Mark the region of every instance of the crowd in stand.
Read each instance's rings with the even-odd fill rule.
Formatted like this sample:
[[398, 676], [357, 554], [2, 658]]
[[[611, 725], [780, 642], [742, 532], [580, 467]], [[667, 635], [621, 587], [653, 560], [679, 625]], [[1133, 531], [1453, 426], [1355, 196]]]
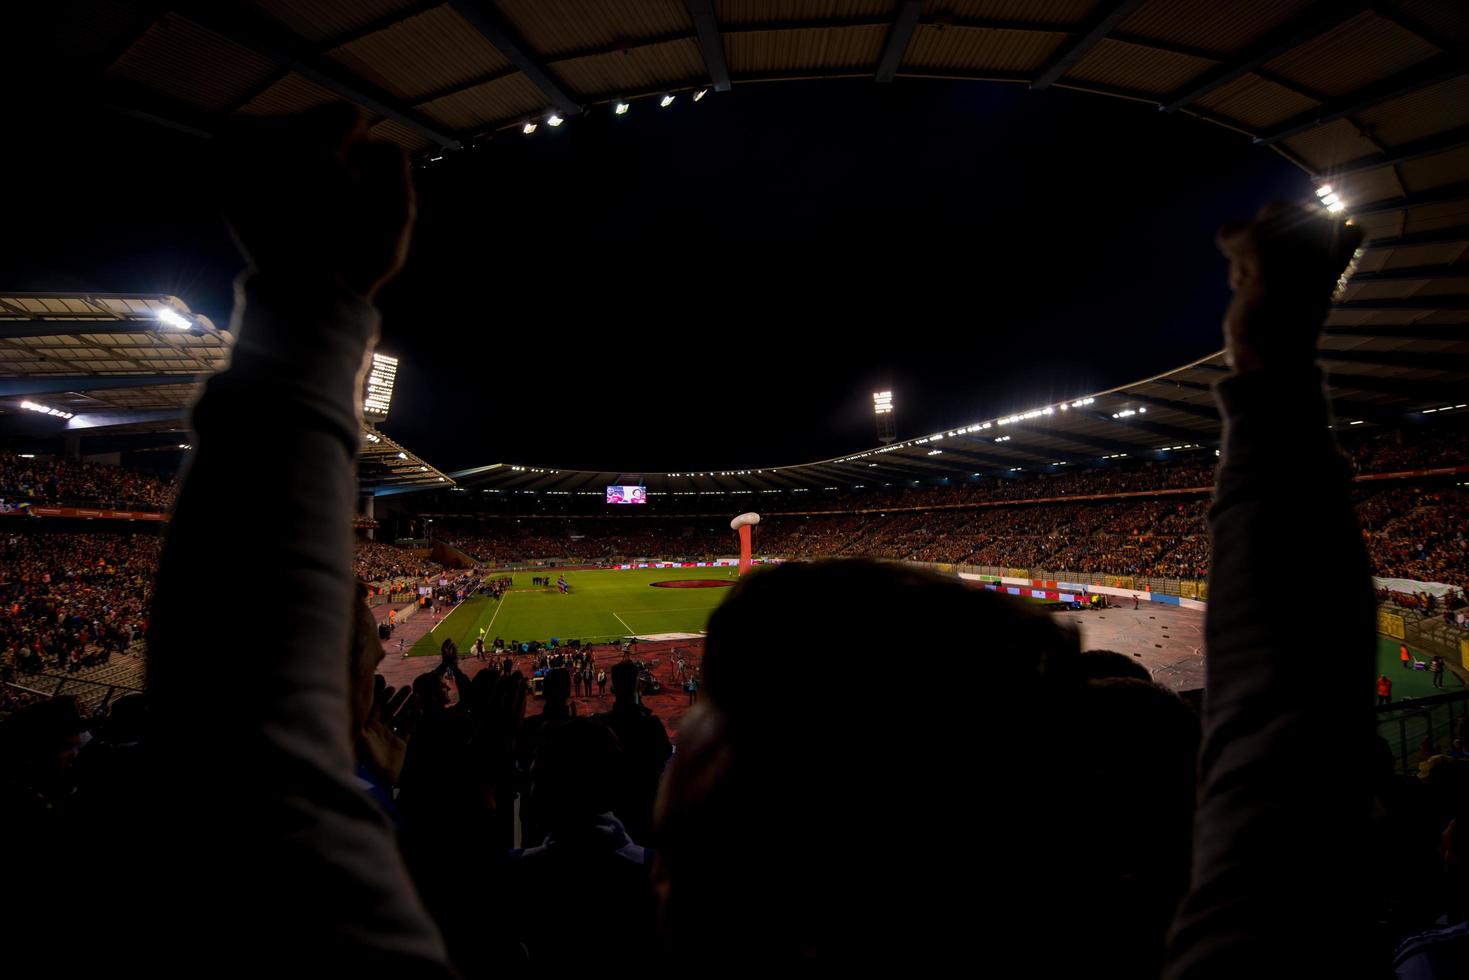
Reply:
[[[755, 531], [756, 553], [790, 559], [866, 556], [1027, 569], [1082, 571], [1170, 579], [1203, 579], [1208, 573], [1210, 546], [1205, 521], [1209, 500], [1201, 495], [1128, 500], [818, 514], [776, 514], [765, 517]], [[702, 559], [732, 554], [733, 538], [722, 520], [712, 519], [643, 518], [631, 534], [620, 519], [528, 518], [482, 521], [477, 534], [456, 536], [455, 544], [475, 558], [495, 562], [566, 560], [593, 562], [641, 558]], [[1461, 488], [1359, 484], [1356, 503], [1376, 575], [1455, 583], [1469, 579], [1469, 495]], [[906, 490], [902, 499], [909, 508], [924, 499], [920, 490]], [[936, 500], [950, 502], [954, 494], [937, 487]]]
[[425, 576], [437, 573], [442, 566], [420, 554], [415, 554], [412, 550], [381, 542], [360, 540], [354, 543], [353, 566], [354, 574], [359, 581], [374, 583], [411, 583]]
[[79, 505], [139, 511], [164, 512], [171, 506], [175, 490], [174, 481], [170, 478], [113, 465], [63, 459], [44, 459], [0, 452], [0, 499], [9, 502], [29, 501], [39, 503]]
[[1469, 495], [1460, 487], [1425, 488], [1401, 487], [1382, 493], [1380, 501], [1372, 501], [1370, 513], [1361, 517], [1369, 554], [1379, 575], [1420, 581], [1459, 584], [1469, 578]]
[[124, 650], [146, 630], [149, 602], [159, 555], [159, 538], [149, 535], [30, 533], [13, 532], [0, 538], [0, 659], [4, 673], [81, 669]]
[[1469, 431], [1452, 428], [1431, 428], [1420, 430], [1401, 430], [1374, 434], [1351, 449], [1351, 456], [1360, 473], [1404, 472], [1426, 469], [1469, 465]]

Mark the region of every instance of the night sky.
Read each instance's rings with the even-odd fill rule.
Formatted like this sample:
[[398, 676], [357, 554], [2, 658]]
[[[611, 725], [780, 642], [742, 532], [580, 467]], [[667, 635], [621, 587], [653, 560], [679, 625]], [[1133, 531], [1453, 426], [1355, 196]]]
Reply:
[[[1216, 350], [1225, 291], [1223, 263], [1212, 245], [1212, 229], [1272, 198], [1308, 196], [1306, 176], [1274, 154], [1225, 129], [1145, 105], [1060, 90], [1035, 93], [1016, 86], [901, 80], [890, 86], [854, 81], [745, 86], [665, 109], [646, 99], [618, 118], [606, 106], [525, 138], [516, 131], [417, 171], [421, 216], [407, 270], [381, 294], [385, 350], [403, 358], [388, 432], [443, 469], [499, 462], [632, 472], [783, 465], [850, 452], [875, 443], [869, 396], [880, 386], [894, 389], [900, 436], [916, 435], [1131, 381]], [[13, 194], [0, 247], [0, 288], [169, 292], [226, 324], [232, 278], [241, 266], [211, 205], [211, 181], [194, 141], [127, 118], [81, 116], [32, 126], [33, 152], [9, 159]]]

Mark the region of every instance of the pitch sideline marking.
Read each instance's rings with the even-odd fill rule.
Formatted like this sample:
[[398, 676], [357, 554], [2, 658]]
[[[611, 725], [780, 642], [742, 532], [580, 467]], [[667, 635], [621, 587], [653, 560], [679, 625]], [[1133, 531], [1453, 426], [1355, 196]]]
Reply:
[[458, 601], [448, 612], [444, 613], [426, 635], [432, 635], [440, 626], [444, 624], [453, 613], [468, 599]]
[[503, 608], [504, 604], [508, 599], [508, 593], [500, 598], [497, 602], [497, 606], [493, 615], [490, 621], [485, 628], [485, 635], [491, 635], [491, 631], [493, 623], [498, 616], [499, 611]]

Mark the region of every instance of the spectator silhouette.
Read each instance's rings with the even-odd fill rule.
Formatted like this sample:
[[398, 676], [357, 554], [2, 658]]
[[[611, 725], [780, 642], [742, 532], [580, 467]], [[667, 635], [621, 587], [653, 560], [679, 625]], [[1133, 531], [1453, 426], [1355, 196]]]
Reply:
[[642, 704], [639, 692], [640, 669], [634, 661], [622, 660], [609, 671], [615, 702], [608, 711], [593, 716], [615, 733], [622, 748], [616, 810], [633, 839], [645, 842], [652, 840], [652, 810], [662, 772], [673, 750], [663, 723], [650, 708]]

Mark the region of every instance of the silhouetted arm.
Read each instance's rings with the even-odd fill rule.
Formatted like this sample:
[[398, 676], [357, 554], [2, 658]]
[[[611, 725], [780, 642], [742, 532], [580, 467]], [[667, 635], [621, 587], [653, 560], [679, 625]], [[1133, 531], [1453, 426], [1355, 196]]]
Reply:
[[1191, 889], [1175, 921], [1167, 976], [1174, 978], [1279, 975], [1347, 976], [1362, 972], [1367, 906], [1360, 885], [1370, 793], [1374, 609], [1367, 559], [1349, 495], [1350, 467], [1336, 446], [1313, 347], [1331, 290], [1323, 268], [1341, 270], [1346, 259], [1330, 251], [1331, 233], [1309, 224], [1285, 250], [1251, 236], [1269, 234], [1269, 225], [1223, 235], [1237, 295], [1226, 322], [1233, 373], [1215, 386], [1224, 425], [1223, 446], [1210, 522], [1213, 549], [1206, 619], [1206, 697]]

